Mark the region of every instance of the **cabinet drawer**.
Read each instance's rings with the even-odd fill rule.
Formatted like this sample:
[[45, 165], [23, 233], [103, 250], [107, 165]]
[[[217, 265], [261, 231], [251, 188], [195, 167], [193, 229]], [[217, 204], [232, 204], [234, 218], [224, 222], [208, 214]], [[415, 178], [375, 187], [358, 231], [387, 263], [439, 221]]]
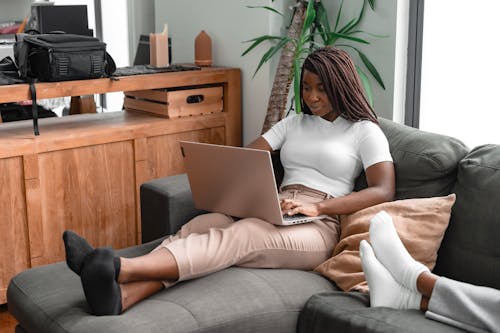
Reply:
[[145, 112], [164, 117], [173, 118], [219, 112], [223, 112], [223, 89], [221, 85], [217, 87], [211, 87], [191, 89], [173, 90], [146, 90], [125, 92], [124, 108], [128, 111], [134, 111]]

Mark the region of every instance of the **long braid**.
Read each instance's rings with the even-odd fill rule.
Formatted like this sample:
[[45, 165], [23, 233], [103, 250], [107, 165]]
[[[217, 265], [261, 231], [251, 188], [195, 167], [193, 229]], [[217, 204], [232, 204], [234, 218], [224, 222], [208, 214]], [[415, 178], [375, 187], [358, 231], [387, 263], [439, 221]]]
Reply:
[[304, 114], [312, 114], [303, 100], [302, 91], [302, 82], [304, 70], [310, 71], [318, 76], [322, 82], [330, 102], [334, 110], [342, 117], [351, 121], [368, 120], [378, 124], [377, 117], [373, 109], [368, 102], [363, 92], [363, 89], [353, 62], [348, 53], [340, 49], [332, 47], [323, 47], [310, 54], [306, 59], [302, 69], [300, 87], [301, 85], [301, 103]]

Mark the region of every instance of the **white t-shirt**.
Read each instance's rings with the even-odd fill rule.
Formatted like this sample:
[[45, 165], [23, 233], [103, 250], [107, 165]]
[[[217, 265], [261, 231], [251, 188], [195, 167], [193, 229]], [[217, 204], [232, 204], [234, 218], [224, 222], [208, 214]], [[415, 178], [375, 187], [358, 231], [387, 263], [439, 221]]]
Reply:
[[365, 120], [356, 122], [349, 121], [339, 116], [332, 122], [315, 115], [299, 114], [284, 118], [263, 135], [265, 139], [274, 150], [281, 149], [280, 156], [285, 171], [282, 186], [293, 184], [300, 184], [329, 194], [335, 197], [343, 196], [352, 192], [356, 178], [360, 175], [361, 171], [376, 163], [392, 160], [387, 139], [378, 125], [370, 121]]

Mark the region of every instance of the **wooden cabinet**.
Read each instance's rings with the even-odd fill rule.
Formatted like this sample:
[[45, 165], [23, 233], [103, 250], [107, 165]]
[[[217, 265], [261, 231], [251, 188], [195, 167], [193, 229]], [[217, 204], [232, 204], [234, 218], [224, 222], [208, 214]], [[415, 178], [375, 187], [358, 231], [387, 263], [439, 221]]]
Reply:
[[[25, 121], [0, 124], [0, 303], [5, 303], [6, 288], [11, 277], [24, 269], [65, 259], [61, 235], [64, 230], [71, 229], [87, 238], [92, 245], [119, 248], [139, 244], [141, 237], [139, 186], [146, 180], [185, 172], [178, 141], [186, 140], [234, 145], [241, 145], [241, 102], [239, 69], [210, 68], [200, 71], [147, 75], [135, 77], [135, 83], [128, 77], [118, 81], [118, 85], [106, 79], [82, 81], [86, 85], [79, 89], [72, 83], [41, 83], [39, 90], [42, 95], [53, 97], [68, 94], [73, 95], [114, 91], [209, 85], [223, 87], [223, 112], [168, 119], [136, 112], [117, 112], [75, 115], [61, 118], [40, 119], [40, 136], [33, 136], [32, 121]], [[24, 85], [19, 85], [18, 90], [11, 90], [16, 86], [0, 87], [0, 101], [22, 100]], [[94, 91], [88, 91], [88, 81], [94, 81]], [[7, 89], [16, 97], [6, 98]]]

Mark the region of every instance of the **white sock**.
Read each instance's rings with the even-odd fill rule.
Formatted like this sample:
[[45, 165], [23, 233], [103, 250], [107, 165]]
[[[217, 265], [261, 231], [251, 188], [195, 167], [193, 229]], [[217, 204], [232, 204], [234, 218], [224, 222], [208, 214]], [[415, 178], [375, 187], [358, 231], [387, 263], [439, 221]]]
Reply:
[[370, 307], [388, 307], [396, 309], [420, 309], [421, 294], [413, 291], [404, 287], [395, 280], [391, 274], [377, 259], [371, 247], [367, 241], [362, 240], [360, 244], [360, 254], [363, 270], [370, 289]]
[[418, 292], [416, 282], [419, 275], [423, 272], [429, 272], [429, 269], [424, 265], [414, 260], [408, 252], [401, 241], [392, 222], [392, 218], [384, 211], [381, 211], [371, 219], [369, 231], [371, 244], [377, 258], [383, 266], [384, 265], [397, 281], [405, 287], [413, 291]]

